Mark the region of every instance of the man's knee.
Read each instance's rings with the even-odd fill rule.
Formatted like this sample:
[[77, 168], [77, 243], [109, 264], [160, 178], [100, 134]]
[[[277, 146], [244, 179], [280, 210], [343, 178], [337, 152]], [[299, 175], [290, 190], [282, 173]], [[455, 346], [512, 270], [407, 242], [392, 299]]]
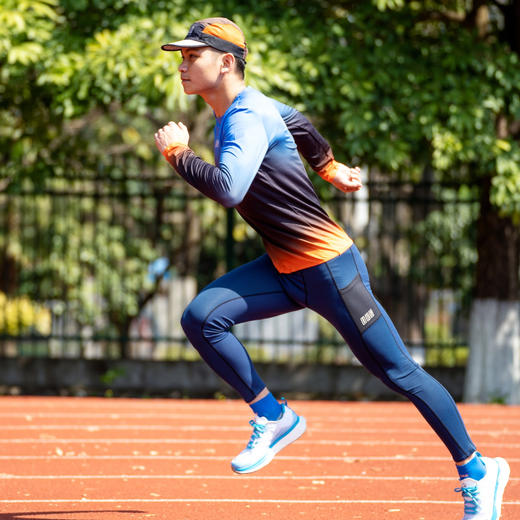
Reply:
[[198, 333], [200, 334], [203, 324], [204, 320], [194, 301], [192, 301], [186, 308], [183, 313], [181, 319], [181, 325], [187, 337], [190, 339]]
[[187, 306], [181, 318], [181, 325], [187, 337], [193, 342], [201, 337], [210, 342], [221, 339], [221, 335], [227, 333], [233, 324], [233, 321], [225, 315], [226, 306], [224, 302], [217, 303], [213, 302], [209, 302], [205, 295], [199, 295]]

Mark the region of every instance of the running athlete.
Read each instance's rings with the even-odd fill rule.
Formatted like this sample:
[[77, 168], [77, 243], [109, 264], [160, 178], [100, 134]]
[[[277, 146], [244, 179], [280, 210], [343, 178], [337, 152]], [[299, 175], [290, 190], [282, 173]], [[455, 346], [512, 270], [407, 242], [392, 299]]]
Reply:
[[338, 330], [362, 364], [391, 388], [410, 399], [450, 451], [459, 473], [461, 493], [465, 504], [463, 520], [495, 520], [499, 518], [503, 492], [509, 477], [509, 467], [505, 459], [481, 457], [470, 438], [454, 401], [447, 391], [411, 358], [386, 312], [373, 296], [366, 267], [358, 250], [349, 236], [323, 210], [298, 154], [300, 153], [316, 173], [344, 192], [352, 192], [361, 189], [360, 171], [337, 162], [328, 144], [307, 119], [296, 110], [278, 102], [245, 85], [244, 74], [247, 46], [241, 29], [227, 18], [211, 18], [194, 22], [184, 40], [162, 45], [164, 51], [181, 51], [182, 61], [179, 70], [185, 94], [199, 94], [213, 109], [216, 120], [214, 135], [215, 166], [205, 162], [189, 148], [189, 132], [183, 123], [169, 122], [155, 134], [156, 144], [166, 159], [185, 180], [201, 192], [226, 207], [234, 207], [262, 238], [267, 254], [222, 276], [203, 289], [188, 306], [182, 317], [182, 326], [188, 338], [211, 368], [234, 388], [250, 406], [256, 417], [251, 422], [253, 431], [247, 446], [231, 462], [232, 469], [239, 474], [254, 472], [268, 464], [278, 451], [301, 436], [306, 428], [305, 419], [273, 396], [257, 373], [246, 350], [230, 330], [235, 324], [269, 317], [307, 307], [322, 315]]

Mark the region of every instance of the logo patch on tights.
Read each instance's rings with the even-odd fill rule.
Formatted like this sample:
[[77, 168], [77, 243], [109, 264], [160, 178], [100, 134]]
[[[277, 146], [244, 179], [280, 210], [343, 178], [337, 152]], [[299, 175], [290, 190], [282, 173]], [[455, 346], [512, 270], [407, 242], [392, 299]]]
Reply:
[[368, 312], [363, 315], [360, 319], [362, 325], [365, 326], [369, 323], [369, 321], [375, 317], [375, 314], [372, 308], [370, 308]]
[[364, 284], [360, 276], [358, 274], [349, 285], [339, 291], [343, 301], [350, 315], [354, 321], [360, 333], [366, 331], [370, 326], [374, 324], [381, 315], [381, 312], [373, 296]]

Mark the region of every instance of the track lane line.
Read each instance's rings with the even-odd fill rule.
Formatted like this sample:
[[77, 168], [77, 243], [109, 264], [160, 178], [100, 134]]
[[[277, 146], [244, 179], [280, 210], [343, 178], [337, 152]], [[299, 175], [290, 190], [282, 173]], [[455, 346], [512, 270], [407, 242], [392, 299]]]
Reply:
[[[0, 439], [0, 444], [30, 444], [32, 445], [39, 444], [146, 444], [154, 445], [161, 444], [197, 444], [212, 445], [229, 444], [236, 445], [245, 443], [245, 439], [183, 439], [161, 438], [154, 439], [130, 438], [37, 438], [16, 439]], [[428, 441], [397, 441], [392, 439], [383, 441], [373, 440], [366, 441], [354, 440], [324, 440], [302, 439], [297, 442], [299, 446], [307, 445], [344, 446], [350, 447], [358, 445], [361, 446], [391, 446], [414, 447], [418, 446], [425, 447], [443, 447], [438, 441], [426, 442]], [[479, 442], [479, 447], [502, 448], [518, 448], [518, 444], [493, 443]]]
[[[5, 418], [42, 418], [57, 419], [61, 418], [66, 419], [94, 418], [117, 419], [129, 418], [134, 419], [157, 419], [157, 413], [135, 413], [119, 412], [81, 413], [75, 412], [67, 413], [57, 412], [53, 413], [37, 412], [34, 413], [24, 412], [17, 413], [13, 412], [0, 412], [0, 419]], [[249, 419], [251, 414], [215, 414], [193, 413], [169, 413], [161, 414], [161, 419], [184, 420], [189, 420], [193, 419], [200, 420], [223, 421], [227, 420], [242, 421]], [[312, 421], [316, 423], [327, 423], [336, 424], [337, 422], [360, 423], [379, 423], [388, 424], [390, 417], [358, 416], [341, 416], [335, 415], [333, 419], [328, 416], [317, 416], [312, 414]], [[520, 418], [511, 418], [511, 412], [501, 417], [465, 419], [465, 422], [472, 424], [490, 424], [495, 425], [498, 419], [505, 424], [520, 424]], [[409, 423], [422, 424], [423, 421], [420, 416], [408, 416], [404, 417], [397, 414], [392, 415], [392, 422], [399, 423]], [[302, 415], [305, 415], [305, 411], [301, 411]], [[428, 430], [427, 425], [424, 429]]]
[[[330, 480], [348, 481], [352, 480], [389, 481], [452, 481], [457, 482], [457, 477], [433, 476], [382, 476], [352, 475], [322, 475], [306, 476], [284, 475], [250, 476], [245, 477], [237, 475], [133, 475], [129, 474], [111, 475], [16, 475], [4, 473], [0, 475], [0, 479], [11, 480], [76, 480], [80, 479], [91, 480], [110, 480], [117, 479], [140, 480], [232, 480], [240, 481], [245, 480], [270, 481], [276, 480], [313, 481], [320, 482]], [[520, 478], [512, 477], [509, 482], [520, 481]]]
[[[93, 499], [81, 498], [79, 499], [55, 499], [51, 500], [39, 499], [30, 500], [16, 499], [10, 499], [6, 500], [0, 499], [0, 503], [10, 504], [59, 503], [167, 503], [263, 503], [286, 504], [397, 504], [425, 504], [456, 505], [460, 507], [461, 503], [460, 500], [455, 501], [439, 500], [417, 500], [413, 499], [393, 500], [368, 500], [358, 499], [316, 500], [263, 499], [228, 499], [224, 498], [214, 499], [192, 498], [170, 498], [142, 499], [138, 498], [132, 499]], [[505, 501], [501, 504], [509, 506], [520, 506], [520, 501]]]
[[[186, 460], [229, 461], [231, 456], [179, 455], [86, 455], [64, 455], [4, 455], [0, 456], [0, 460], [110, 460]], [[433, 456], [408, 456], [402, 455], [386, 456], [292, 456], [277, 455], [275, 460], [279, 461], [283, 460], [290, 461], [337, 461], [352, 462], [375, 461], [439, 461], [444, 463], [451, 462], [449, 457]], [[513, 463], [520, 462], [520, 458], [516, 458], [508, 457], [508, 462]]]

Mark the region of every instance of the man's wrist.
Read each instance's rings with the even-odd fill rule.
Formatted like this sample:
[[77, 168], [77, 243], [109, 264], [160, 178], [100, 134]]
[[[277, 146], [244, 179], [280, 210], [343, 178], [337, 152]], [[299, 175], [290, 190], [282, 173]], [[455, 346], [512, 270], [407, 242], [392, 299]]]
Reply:
[[168, 160], [175, 159], [179, 154], [183, 152], [190, 147], [183, 143], [173, 143], [169, 145], [162, 151], [163, 156]]
[[333, 159], [329, 162], [322, 168], [318, 171], [317, 172], [318, 175], [328, 182], [332, 182], [335, 177], [337, 172], [337, 168], [339, 163]]

